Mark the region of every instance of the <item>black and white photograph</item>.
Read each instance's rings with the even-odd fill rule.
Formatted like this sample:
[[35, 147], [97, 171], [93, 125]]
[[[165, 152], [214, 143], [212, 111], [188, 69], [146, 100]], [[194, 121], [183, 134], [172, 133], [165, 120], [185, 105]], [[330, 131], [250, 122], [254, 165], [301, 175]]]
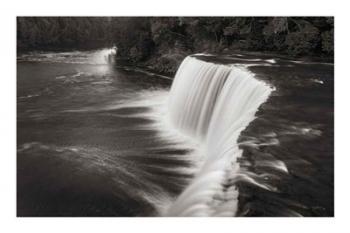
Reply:
[[235, 217], [285, 217], [294, 216], [330, 217], [334, 215], [334, 147], [333, 143], [334, 85], [334, 17], [177, 17], [17, 17], [17, 216], [108, 216]]
[[58, 1], [36, 0], [26, 1], [14, 0], [3, 2], [0, 17], [0, 62], [1, 66], [0, 117], [1, 146], [0, 167], [0, 232], [21, 233], [107, 233], [111, 232], [144, 233], [343, 233], [349, 228], [349, 178], [350, 84], [348, 63], [350, 48], [349, 14], [345, 2], [324, 0], [298, 0], [290, 1], [266, 0], [234, 1], [142, 0]]

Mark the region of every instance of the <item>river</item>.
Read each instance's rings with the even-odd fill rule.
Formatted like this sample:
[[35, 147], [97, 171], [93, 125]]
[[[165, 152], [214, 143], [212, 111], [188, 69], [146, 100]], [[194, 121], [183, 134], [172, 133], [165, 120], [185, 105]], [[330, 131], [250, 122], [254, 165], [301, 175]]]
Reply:
[[[161, 210], [168, 207], [191, 181], [197, 170], [197, 142], [178, 135], [165, 119], [168, 110], [167, 101], [172, 79], [129, 66], [117, 66], [106, 64], [104, 58], [107, 50], [83, 52], [30, 53], [19, 55], [17, 61], [17, 216], [157, 216]], [[245, 178], [236, 183], [239, 191], [237, 216], [333, 216], [334, 157], [333, 152], [333, 94], [334, 87], [333, 64], [311, 61], [301, 61], [266, 55], [235, 54], [230, 56], [219, 56], [197, 55], [203, 60], [245, 67], [255, 74], [256, 78], [265, 81], [275, 88], [267, 102], [262, 105], [256, 119], [244, 130], [239, 139], [239, 145], [244, 154], [239, 158], [240, 172]]]

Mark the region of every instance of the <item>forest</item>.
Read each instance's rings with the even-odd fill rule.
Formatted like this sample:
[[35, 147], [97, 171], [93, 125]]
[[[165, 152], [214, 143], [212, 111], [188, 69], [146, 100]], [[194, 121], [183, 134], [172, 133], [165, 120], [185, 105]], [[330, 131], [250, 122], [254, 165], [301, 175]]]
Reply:
[[157, 71], [167, 73], [174, 73], [182, 59], [189, 54], [198, 53], [209, 53], [230, 54], [240, 51], [265, 52], [283, 54], [291, 57], [312, 56], [328, 58], [332, 59], [334, 51], [334, 17], [329, 17], [17, 17], [17, 46], [18, 52], [34, 50], [61, 50], [84, 49], [95, 49], [103, 47], [109, 47], [115, 44], [118, 48], [118, 57], [132, 63], [153, 67], [157, 64]]

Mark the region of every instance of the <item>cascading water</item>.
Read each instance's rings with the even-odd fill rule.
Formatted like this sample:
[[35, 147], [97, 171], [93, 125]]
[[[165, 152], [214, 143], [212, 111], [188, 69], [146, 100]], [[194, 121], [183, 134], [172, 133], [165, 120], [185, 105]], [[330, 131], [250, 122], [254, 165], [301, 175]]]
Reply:
[[169, 113], [170, 121], [180, 132], [197, 140], [201, 145], [203, 154], [201, 167], [191, 183], [174, 202], [164, 211], [163, 216], [234, 216], [237, 209], [237, 199], [238, 193], [234, 185], [228, 185], [238, 179], [239, 164], [235, 162], [242, 152], [238, 147], [237, 140], [240, 134], [254, 118], [259, 106], [266, 101], [272, 90], [270, 86], [254, 78], [253, 74], [245, 69], [232, 66], [219, 65], [203, 61], [189, 55], [182, 63], [178, 70], [171, 88], [169, 103]]
[[[241, 216], [334, 216], [333, 167], [333, 95], [334, 87], [333, 64], [301, 62], [261, 55], [232, 55], [228, 56], [196, 55], [184, 60], [174, 79], [154, 74], [138, 68], [107, 63], [106, 56], [111, 53], [110, 49], [91, 51], [53, 52], [36, 52], [23, 54], [17, 57], [17, 123], [18, 127], [17, 150], [17, 216]], [[247, 67], [260, 77], [267, 76], [278, 91], [264, 106], [268, 108], [253, 121], [255, 112], [273, 90], [263, 82], [257, 80]], [[237, 65], [227, 66], [209, 63], [203, 60]], [[172, 92], [167, 89], [173, 81]], [[237, 212], [237, 195], [239, 199]]]

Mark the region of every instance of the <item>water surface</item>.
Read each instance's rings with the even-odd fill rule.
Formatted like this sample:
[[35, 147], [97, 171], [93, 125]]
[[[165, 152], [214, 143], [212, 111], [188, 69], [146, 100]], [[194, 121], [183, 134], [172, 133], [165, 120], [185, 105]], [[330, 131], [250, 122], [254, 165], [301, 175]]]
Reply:
[[[166, 116], [169, 90], [172, 81], [154, 74], [130, 67], [118, 67], [105, 64], [103, 57], [106, 50], [88, 52], [36, 53], [21, 55], [17, 61], [17, 212], [18, 216], [153, 216], [172, 202], [188, 184], [196, 170], [194, 158], [195, 143], [186, 138], [179, 138], [163, 120]], [[241, 135], [239, 143], [244, 152], [239, 161], [242, 178], [237, 184], [239, 191], [239, 207], [238, 216], [333, 216], [334, 186], [333, 127], [334, 87], [333, 64], [317, 62], [292, 60], [265, 55], [249, 55], [238, 54], [230, 56], [200, 56], [200, 58], [214, 62], [243, 66], [276, 89], [259, 111], [256, 118]]]

